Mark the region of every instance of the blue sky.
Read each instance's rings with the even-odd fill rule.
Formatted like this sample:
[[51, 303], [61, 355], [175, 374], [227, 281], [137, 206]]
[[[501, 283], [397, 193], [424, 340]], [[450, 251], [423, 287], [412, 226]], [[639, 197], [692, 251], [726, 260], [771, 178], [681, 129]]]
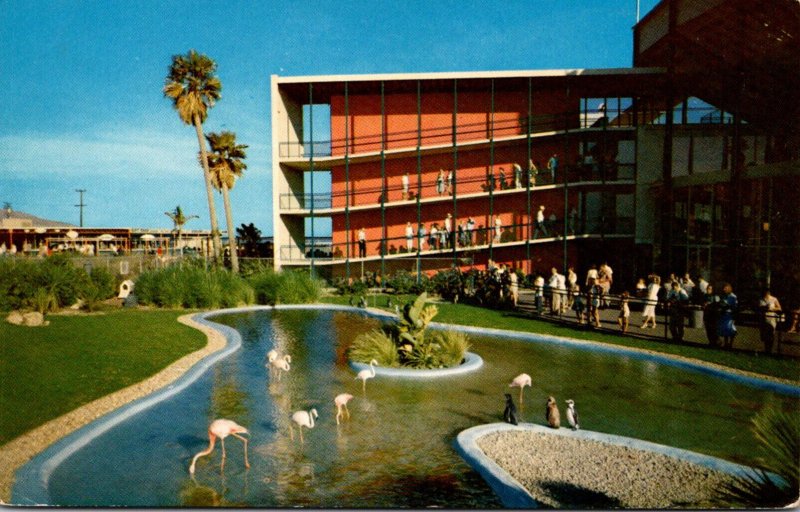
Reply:
[[[284, 2], [280, 1], [0, 0], [0, 89], [6, 93], [0, 113], [0, 202], [11, 202], [12, 208], [54, 220], [78, 224], [78, 188], [86, 189], [84, 225], [104, 227], [173, 227], [163, 212], [180, 205], [185, 212], [201, 216], [187, 224], [186, 229], [207, 229], [209, 224], [202, 174], [196, 159], [198, 148], [193, 128], [182, 124], [161, 91], [172, 56], [193, 48], [217, 61], [223, 97], [210, 112], [204, 131], [236, 131], [239, 143], [248, 144], [248, 169], [231, 194], [235, 224], [254, 222], [265, 234], [272, 234], [271, 211], [269, 96], [270, 75], [300, 75], [628, 67], [632, 59], [632, 30], [636, 15], [636, 0], [374, 1], [325, 0]], [[641, 0], [643, 17], [658, 1]], [[224, 226], [221, 196], [217, 195], [220, 221]]]

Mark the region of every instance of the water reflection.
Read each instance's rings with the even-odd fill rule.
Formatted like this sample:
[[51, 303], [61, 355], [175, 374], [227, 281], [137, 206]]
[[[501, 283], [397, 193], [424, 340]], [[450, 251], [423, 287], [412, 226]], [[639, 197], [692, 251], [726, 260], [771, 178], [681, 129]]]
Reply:
[[[474, 373], [432, 381], [417, 382], [380, 376], [370, 380], [366, 397], [343, 355], [356, 334], [377, 325], [375, 320], [349, 313], [316, 311], [263, 311], [216, 318], [235, 327], [245, 324], [243, 347], [182, 393], [138, 415], [90, 443], [54, 470], [50, 490], [54, 504], [78, 506], [204, 506], [385, 508], [398, 507], [496, 508], [501, 505], [484, 481], [459, 458], [451, 444], [459, 431], [477, 424], [501, 421], [509, 381], [523, 371], [533, 378], [518, 410], [523, 421], [544, 424], [544, 400], [552, 394], [561, 405], [566, 398], [575, 399], [584, 429], [630, 436], [750, 464], [758, 454], [748, 424], [753, 414], [771, 400], [795, 412], [799, 401], [635, 358], [621, 358], [557, 345], [529, 343], [509, 339], [472, 337], [473, 350], [484, 358], [484, 366]], [[195, 484], [186, 472], [192, 455], [207, 446], [206, 427], [217, 414], [251, 429], [251, 470], [245, 471], [241, 464], [227, 464], [223, 476], [218, 472], [219, 454], [211, 462], [197, 468]], [[293, 354], [292, 370], [278, 382], [270, 380], [264, 364], [265, 353], [275, 346]], [[305, 444], [290, 441], [291, 413], [313, 408], [320, 412], [314, 428], [304, 432]], [[336, 425], [333, 398], [340, 393], [352, 393], [351, 419]], [[231, 446], [230, 459], [241, 448]]]

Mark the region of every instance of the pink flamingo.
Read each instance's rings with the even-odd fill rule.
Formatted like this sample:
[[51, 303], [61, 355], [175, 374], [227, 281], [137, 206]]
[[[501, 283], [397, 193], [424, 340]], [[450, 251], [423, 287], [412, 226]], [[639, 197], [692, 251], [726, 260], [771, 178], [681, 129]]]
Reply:
[[273, 362], [278, 359], [278, 353], [275, 349], [271, 349], [267, 354], [267, 364], [265, 365], [269, 370], [270, 377], [272, 377], [274, 371]]
[[367, 379], [374, 378], [376, 375], [376, 373], [373, 365], [378, 365], [378, 362], [374, 359], [372, 359], [369, 364], [370, 368], [368, 369], [364, 369], [358, 372], [356, 379], [362, 379], [362, 389], [365, 394], [365, 387]]
[[[292, 414], [292, 420], [298, 425], [298, 429], [300, 433], [301, 444], [303, 441], [302, 427], [304, 426], [310, 429], [314, 427], [315, 423], [314, 419], [318, 417], [317, 410], [312, 408], [310, 411], [298, 411]], [[290, 424], [290, 436], [293, 441], [293, 428]]]
[[290, 370], [291, 356], [286, 354], [281, 358], [277, 358], [271, 363], [275, 368], [277, 372], [278, 376], [278, 381], [280, 381], [281, 376], [281, 372], [287, 372]]
[[351, 417], [347, 407], [347, 403], [352, 399], [353, 399], [353, 395], [347, 393], [343, 393], [336, 396], [334, 400], [337, 409], [336, 420], [337, 426], [341, 422], [338, 420], [346, 414], [347, 420]]
[[250, 468], [248, 460], [247, 451], [248, 440], [238, 434], [250, 434], [247, 429], [230, 420], [224, 419], [217, 419], [212, 422], [208, 428], [208, 432], [210, 443], [207, 449], [196, 454], [193, 459], [189, 469], [190, 474], [195, 474], [195, 465], [198, 458], [210, 454], [214, 448], [216, 439], [219, 438], [222, 448], [222, 458], [220, 470], [223, 470], [226, 456], [224, 440], [229, 434], [242, 440], [244, 444], [245, 467]]
[[530, 376], [526, 373], [522, 373], [514, 378], [508, 387], [520, 387], [520, 399], [519, 397], [520, 408], [522, 405], [523, 395], [523, 391], [525, 386], [532, 387], [532, 380]]

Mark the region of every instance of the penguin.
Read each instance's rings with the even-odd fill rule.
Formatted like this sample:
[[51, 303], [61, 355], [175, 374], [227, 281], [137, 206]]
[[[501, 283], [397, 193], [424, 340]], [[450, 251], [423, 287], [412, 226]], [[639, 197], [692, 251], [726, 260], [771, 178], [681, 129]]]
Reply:
[[503, 415], [504, 421], [511, 424], [516, 425], [518, 424], [517, 415], [517, 411], [513, 399], [510, 394], [506, 393], [505, 396], [506, 403], [505, 408]]
[[578, 430], [579, 428], [578, 412], [575, 408], [574, 401], [571, 399], [567, 399], [565, 402], [567, 405], [566, 415], [568, 423], [572, 428], [572, 430]]
[[560, 413], [556, 401], [554, 397], [550, 396], [547, 401], [546, 406], [546, 410], [545, 417], [547, 422], [550, 427], [557, 429], [560, 427]]

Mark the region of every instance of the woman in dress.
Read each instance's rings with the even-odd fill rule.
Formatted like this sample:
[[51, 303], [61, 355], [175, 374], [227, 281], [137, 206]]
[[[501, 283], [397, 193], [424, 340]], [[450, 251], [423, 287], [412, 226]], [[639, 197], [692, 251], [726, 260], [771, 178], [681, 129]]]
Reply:
[[649, 323], [652, 328], [656, 328], [656, 307], [658, 300], [658, 294], [660, 290], [660, 276], [653, 275], [650, 279], [650, 283], [647, 288], [646, 299], [645, 305], [642, 313], [643, 321], [641, 328], [643, 329], [647, 328]]
[[723, 338], [725, 348], [732, 348], [734, 338], [737, 332], [734, 321], [734, 316], [738, 307], [738, 300], [736, 296], [732, 291], [732, 287], [729, 283], [725, 283], [723, 287], [723, 294], [720, 299], [720, 311], [718, 325], [718, 335]]
[[708, 341], [711, 346], [717, 346], [719, 338], [718, 330], [720, 303], [721, 299], [715, 293], [712, 285], [708, 284], [706, 288], [706, 292], [703, 296], [702, 309], [703, 307], [703, 321]]

